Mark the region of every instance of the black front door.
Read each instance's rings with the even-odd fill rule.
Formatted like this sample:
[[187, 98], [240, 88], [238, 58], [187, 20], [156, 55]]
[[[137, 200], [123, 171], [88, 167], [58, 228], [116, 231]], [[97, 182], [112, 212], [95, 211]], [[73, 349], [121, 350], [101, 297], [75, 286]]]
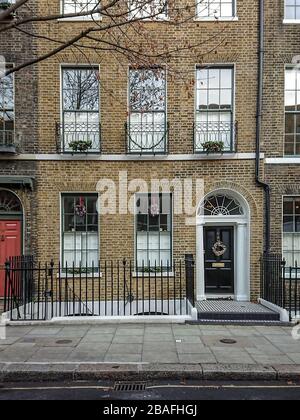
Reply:
[[204, 248], [205, 252], [204, 256], [205, 264], [205, 289], [207, 294], [234, 294], [234, 227], [206, 227], [204, 233]]

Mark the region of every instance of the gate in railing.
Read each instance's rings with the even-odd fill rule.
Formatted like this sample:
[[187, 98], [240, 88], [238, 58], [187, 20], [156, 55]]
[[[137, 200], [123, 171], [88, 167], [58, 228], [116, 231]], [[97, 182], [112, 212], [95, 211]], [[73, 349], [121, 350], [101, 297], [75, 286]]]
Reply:
[[121, 316], [162, 315], [189, 315], [194, 304], [195, 274], [193, 256], [186, 256], [185, 260], [174, 261], [170, 266], [144, 266], [137, 271], [131, 261], [100, 261], [97, 265], [80, 267], [57, 264], [53, 262], [42, 264], [35, 264], [32, 257], [26, 257], [10, 258], [6, 265], [4, 310], [9, 316], [10, 320], [47, 320], [57, 317], [100, 316], [108, 317]]
[[293, 267], [288, 267], [285, 260], [283, 259], [281, 254], [264, 254], [261, 259], [261, 297], [266, 300], [276, 305], [285, 309], [289, 312], [290, 319], [296, 318], [300, 318], [300, 267], [297, 266]]

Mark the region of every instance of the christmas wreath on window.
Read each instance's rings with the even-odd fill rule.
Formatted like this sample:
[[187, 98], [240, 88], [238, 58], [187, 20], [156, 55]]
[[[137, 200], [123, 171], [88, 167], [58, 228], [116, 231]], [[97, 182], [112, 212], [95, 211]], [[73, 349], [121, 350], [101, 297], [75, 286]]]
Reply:
[[79, 202], [75, 207], [75, 212], [76, 216], [83, 218], [86, 215], [87, 211], [85, 204], [85, 200], [84, 197], [79, 197]]

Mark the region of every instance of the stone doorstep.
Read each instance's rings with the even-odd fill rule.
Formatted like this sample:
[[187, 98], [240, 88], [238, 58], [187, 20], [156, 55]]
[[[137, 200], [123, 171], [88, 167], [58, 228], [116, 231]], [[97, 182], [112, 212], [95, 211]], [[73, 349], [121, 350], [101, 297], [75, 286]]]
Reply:
[[46, 363], [0, 363], [0, 382], [18, 382], [22, 381], [33, 382], [49, 381], [100, 380], [147, 380], [172, 379], [180, 380], [185, 379], [208, 380], [257, 381], [293, 380], [300, 383], [300, 365], [278, 365], [272, 366], [237, 364], [177, 364], [134, 363], [130, 364], [110, 363]]

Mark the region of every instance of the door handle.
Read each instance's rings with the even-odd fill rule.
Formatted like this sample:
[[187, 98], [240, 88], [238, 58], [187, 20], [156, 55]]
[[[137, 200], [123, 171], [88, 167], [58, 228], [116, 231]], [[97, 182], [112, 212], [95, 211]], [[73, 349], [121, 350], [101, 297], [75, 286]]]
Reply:
[[5, 241], [5, 235], [0, 235], [0, 241], [3, 242]]

